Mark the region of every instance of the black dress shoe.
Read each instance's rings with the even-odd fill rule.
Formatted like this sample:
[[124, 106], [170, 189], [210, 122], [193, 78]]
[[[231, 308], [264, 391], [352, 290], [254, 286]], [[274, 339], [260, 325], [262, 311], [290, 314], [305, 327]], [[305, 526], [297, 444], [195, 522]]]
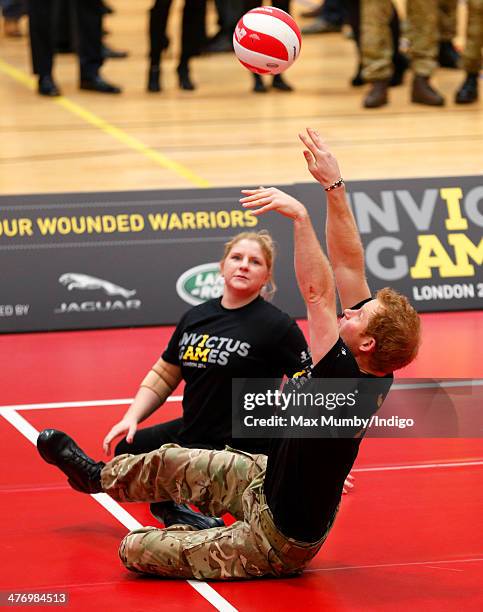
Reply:
[[439, 66], [452, 69], [458, 69], [460, 64], [460, 55], [456, 49], [451, 41], [440, 41], [439, 45], [438, 60]]
[[472, 103], [478, 100], [478, 81], [479, 75], [476, 73], [467, 73], [466, 78], [462, 85], [456, 94], [455, 101], [458, 104], [467, 104]]
[[102, 492], [100, 475], [102, 468], [106, 465], [102, 462], [96, 462], [84, 453], [70, 436], [60, 431], [53, 429], [45, 429], [39, 435], [37, 442], [37, 448], [40, 455], [46, 462], [57, 466], [68, 478], [69, 484], [76, 490], [81, 492], [90, 494]]
[[406, 55], [399, 53], [396, 58], [393, 62], [394, 69], [393, 74], [388, 84], [392, 87], [398, 86], [402, 84], [404, 79], [404, 75], [406, 71], [409, 67], [409, 61]]
[[362, 65], [360, 62], [357, 69], [357, 71], [351, 80], [351, 85], [354, 87], [359, 87], [365, 84], [365, 81], [362, 75]]
[[117, 51], [106, 45], [102, 45], [101, 54], [103, 59], [123, 59], [128, 57], [129, 53], [126, 51]]
[[188, 91], [192, 91], [196, 89], [196, 88], [190, 77], [189, 69], [188, 65], [183, 63], [177, 67], [178, 81], [180, 89]]
[[103, 1], [101, 1], [101, 13], [104, 14], [112, 14], [114, 13], [114, 9], [105, 2]]
[[253, 73], [254, 80], [253, 91], [256, 93], [265, 93], [268, 91], [265, 85], [261, 76], [261, 75]]
[[150, 66], [148, 74], [148, 78], [147, 91], [150, 92], [160, 92], [161, 90], [160, 78], [161, 74], [159, 66]]
[[51, 75], [45, 75], [39, 77], [38, 82], [38, 93], [43, 96], [56, 97], [61, 95], [60, 91], [57, 86], [53, 80]]
[[104, 80], [101, 76], [98, 75], [90, 79], [81, 79], [80, 85], [80, 89], [85, 90], [95, 91], [101, 93], [114, 94], [118, 94], [122, 91], [120, 87], [111, 84]]
[[273, 88], [283, 92], [291, 92], [293, 91], [293, 87], [283, 79], [282, 75], [278, 74], [273, 76], [272, 87]]
[[196, 529], [201, 530], [217, 527], [224, 527], [225, 525], [221, 518], [206, 516], [200, 513], [193, 511], [189, 506], [176, 504], [170, 500], [166, 502], [158, 502], [150, 504], [150, 509], [153, 516], [167, 527], [177, 524], [188, 525]]

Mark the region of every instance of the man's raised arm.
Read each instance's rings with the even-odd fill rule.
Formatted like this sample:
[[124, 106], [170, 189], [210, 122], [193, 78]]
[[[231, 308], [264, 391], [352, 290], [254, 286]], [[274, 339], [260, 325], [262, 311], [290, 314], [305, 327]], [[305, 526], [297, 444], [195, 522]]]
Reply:
[[299, 201], [282, 191], [275, 188], [261, 188], [253, 190], [242, 190], [246, 197], [241, 200], [244, 207], [251, 208], [254, 215], [260, 215], [273, 210], [292, 219], [294, 224], [294, 238], [295, 268], [296, 276], [300, 291], [307, 307], [312, 358], [315, 365], [334, 345], [338, 337], [338, 327], [336, 314], [334, 281], [329, 262], [323, 252], [306, 209]]
[[365, 274], [364, 251], [356, 223], [347, 199], [344, 186], [337, 161], [323, 142], [317, 131], [307, 128], [307, 135], [301, 133], [299, 137], [307, 148], [304, 153], [310, 173], [324, 188], [327, 198], [327, 210], [326, 233], [328, 256], [334, 273], [336, 285], [341, 303], [343, 309], [348, 308], [371, 296]]

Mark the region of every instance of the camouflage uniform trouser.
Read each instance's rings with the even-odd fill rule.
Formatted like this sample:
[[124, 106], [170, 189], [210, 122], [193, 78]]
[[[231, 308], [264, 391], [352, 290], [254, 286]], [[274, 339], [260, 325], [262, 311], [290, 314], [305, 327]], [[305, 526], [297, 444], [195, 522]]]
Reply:
[[263, 483], [267, 457], [229, 450], [217, 451], [182, 448], [176, 445], [168, 444], [153, 452], [141, 455], [120, 455], [104, 467], [101, 474], [103, 490], [117, 501], [143, 501], [148, 502], [172, 500], [177, 503], [192, 502], [204, 513], [218, 516], [230, 512], [238, 521], [228, 527], [196, 531], [187, 526], [176, 525], [165, 529], [146, 527], [132, 531], [122, 541], [119, 551], [121, 560], [129, 570], [169, 577], [224, 580], [265, 576], [281, 576], [300, 573], [321, 547], [331, 526], [321, 540], [313, 544], [302, 543], [284, 536], [275, 526], [263, 492]]
[[[364, 79], [370, 82], [380, 80], [389, 79], [393, 73], [392, 60], [393, 47], [389, 24], [393, 8], [391, 0], [361, 0], [361, 47]], [[409, 53], [413, 69], [416, 74], [424, 76], [430, 76], [436, 66], [439, 36], [438, 25], [438, 0], [407, 0], [408, 36], [410, 43]]]
[[473, 73], [478, 73], [481, 68], [481, 52], [483, 44], [483, 0], [468, 0], [468, 15], [465, 50], [463, 56], [463, 66], [466, 72]]
[[438, 5], [439, 40], [449, 42], [456, 36], [457, 28], [457, 0], [439, 0]]
[[439, 42], [438, 5], [437, 0], [407, 0], [408, 36], [410, 45], [409, 50], [409, 54], [412, 68], [415, 74], [423, 76], [430, 76], [436, 67]]
[[363, 78], [369, 82], [388, 79], [392, 76], [393, 68], [392, 64], [393, 46], [389, 22], [391, 18], [393, 7], [391, 0], [361, 0], [361, 51], [363, 70]]

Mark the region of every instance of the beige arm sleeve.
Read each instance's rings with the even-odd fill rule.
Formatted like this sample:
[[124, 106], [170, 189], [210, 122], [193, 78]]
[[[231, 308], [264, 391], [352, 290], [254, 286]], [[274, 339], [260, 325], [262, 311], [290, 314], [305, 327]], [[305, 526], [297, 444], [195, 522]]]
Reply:
[[171, 393], [175, 390], [182, 378], [180, 367], [169, 363], [160, 358], [152, 367], [142, 382], [140, 386], [148, 388], [158, 395], [163, 403]]

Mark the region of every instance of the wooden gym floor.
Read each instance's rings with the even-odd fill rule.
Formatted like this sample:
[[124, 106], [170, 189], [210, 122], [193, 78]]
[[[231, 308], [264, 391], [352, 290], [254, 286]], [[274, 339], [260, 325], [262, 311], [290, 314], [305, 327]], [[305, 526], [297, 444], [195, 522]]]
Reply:
[[[125, 88], [122, 96], [109, 96], [77, 90], [78, 71], [74, 55], [57, 56], [54, 75], [65, 97], [55, 100], [39, 97], [34, 91], [35, 82], [30, 76], [30, 57], [26, 38], [15, 40], [0, 36], [0, 195], [15, 194], [107, 190], [130, 190], [286, 183], [310, 180], [296, 135], [307, 125], [318, 127], [339, 159], [343, 176], [348, 179], [469, 175], [482, 172], [482, 102], [465, 107], [453, 104], [454, 93], [464, 77], [462, 71], [438, 70], [433, 82], [447, 96], [447, 107], [434, 109], [409, 103], [409, 74], [404, 85], [391, 91], [391, 103], [385, 109], [363, 110], [360, 105], [365, 88], [352, 89], [348, 84], [356, 65], [354, 43], [341, 34], [304, 36], [301, 56], [286, 76], [296, 89], [291, 95], [273, 91], [262, 95], [251, 93], [251, 77], [231, 53], [194, 59], [191, 72], [199, 88], [194, 92], [178, 91], [175, 76], [180, 0], [174, 2], [170, 27], [173, 44], [164, 61], [162, 94], [145, 93], [147, 40], [146, 36], [148, 0], [109, 0], [117, 12], [104, 21], [109, 34], [105, 41], [114, 48], [130, 50], [129, 59], [106, 62], [102, 75]], [[316, 2], [294, 1], [294, 14]], [[210, 9], [209, 30], [215, 30], [215, 19]], [[464, 32], [462, 28], [456, 44], [464, 45]], [[461, 7], [461, 27], [466, 18]]]

